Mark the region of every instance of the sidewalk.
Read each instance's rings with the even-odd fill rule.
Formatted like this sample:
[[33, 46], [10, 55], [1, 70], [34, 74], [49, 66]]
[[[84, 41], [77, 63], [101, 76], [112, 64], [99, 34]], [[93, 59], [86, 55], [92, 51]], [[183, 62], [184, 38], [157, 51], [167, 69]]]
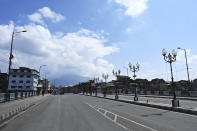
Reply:
[[[139, 100], [138, 102], [134, 101], [132, 96], [125, 96], [119, 95], [119, 99], [117, 100], [115, 100], [115, 95], [106, 95], [106, 98], [103, 97], [103, 94], [98, 93], [97, 96], [97, 97], [106, 99], [118, 101], [127, 103], [139, 105], [144, 106], [156, 108], [161, 109], [173, 111], [178, 112], [190, 114], [195, 115], [197, 115], [197, 101], [196, 101], [180, 100], [181, 105], [179, 106], [181, 107], [172, 107], [171, 100], [171, 99], [154, 98], [152, 98], [147, 101], [147, 97], [145, 100], [140, 100], [143, 97], [139, 97]], [[159, 99], [163, 100], [161, 102], [157, 101], [155, 102], [152, 100], [157, 100]], [[93, 97], [95, 97], [95, 94], [92, 94]], [[165, 101], [167, 100], [168, 102], [166, 103]], [[184, 101], [184, 103], [182, 102]], [[185, 103], [186, 101], [186, 105]]]
[[[140, 97], [148, 97], [159, 98], [172, 99], [173, 96], [166, 96], [152, 95], [137, 95]], [[181, 97], [177, 96], [178, 99], [183, 100], [188, 100], [197, 101], [197, 97]], [[123, 94], [126, 96], [134, 96], [134, 94]]]
[[48, 94], [45, 94], [44, 96], [40, 95], [40, 96], [27, 97], [29, 98], [21, 99], [17, 100], [4, 103], [0, 103], [0, 123], [4, 120], [24, 110], [36, 104], [37, 103], [41, 102], [45, 100], [50, 96], [52, 95]]

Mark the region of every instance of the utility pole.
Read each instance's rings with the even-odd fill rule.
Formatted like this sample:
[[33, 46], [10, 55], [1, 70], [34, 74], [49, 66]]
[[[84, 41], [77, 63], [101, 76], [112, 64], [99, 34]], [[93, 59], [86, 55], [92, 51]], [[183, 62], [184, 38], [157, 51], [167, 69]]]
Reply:
[[8, 73], [8, 88], [9, 86], [10, 73], [12, 62], [12, 60], [14, 57], [12, 53], [13, 49], [13, 43], [14, 35], [18, 33], [24, 32], [28, 32], [25, 30], [17, 32], [15, 32], [13, 30], [12, 35], [11, 42], [10, 53], [9, 60]]
[[188, 82], [190, 83], [189, 70], [187, 58], [187, 54], [186, 49], [184, 49], [180, 47], [176, 48], [182, 50], [183, 50], [185, 55], [185, 59], [187, 72]]
[[12, 62], [13, 56], [12, 52], [13, 48], [13, 42], [14, 32], [12, 32], [12, 37], [10, 51], [9, 61], [8, 74], [8, 87], [9, 85], [10, 73]]
[[54, 80], [54, 89], [55, 87], [55, 78]]

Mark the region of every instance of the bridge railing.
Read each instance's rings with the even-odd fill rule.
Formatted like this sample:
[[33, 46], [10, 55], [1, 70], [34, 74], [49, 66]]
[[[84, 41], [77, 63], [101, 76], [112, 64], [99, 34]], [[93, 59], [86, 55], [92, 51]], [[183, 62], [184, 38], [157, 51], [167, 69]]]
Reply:
[[21, 99], [34, 96], [36, 95], [36, 92], [16, 92], [14, 93], [0, 93], [0, 103], [7, 102], [14, 100]]

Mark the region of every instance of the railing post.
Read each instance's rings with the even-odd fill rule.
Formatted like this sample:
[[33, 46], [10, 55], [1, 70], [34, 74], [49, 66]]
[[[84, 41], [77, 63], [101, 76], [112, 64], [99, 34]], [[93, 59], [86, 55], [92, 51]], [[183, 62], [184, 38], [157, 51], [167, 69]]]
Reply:
[[18, 99], [18, 92], [15, 92], [15, 99]]
[[21, 100], [23, 97], [23, 92], [21, 92], [21, 95], [20, 93], [21, 96]]
[[6, 102], [10, 101], [10, 93], [5, 93], [4, 100]]

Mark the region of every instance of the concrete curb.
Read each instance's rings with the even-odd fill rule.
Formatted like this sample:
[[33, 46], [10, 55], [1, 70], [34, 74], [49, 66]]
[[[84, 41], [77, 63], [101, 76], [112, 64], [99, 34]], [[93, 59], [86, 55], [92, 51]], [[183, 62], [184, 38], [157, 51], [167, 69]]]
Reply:
[[[170, 99], [174, 98], [172, 97], [174, 96], [160, 96], [154, 95], [156, 96], [152, 95], [139, 95], [140, 97], [144, 97], [157, 98]], [[194, 98], [190, 97], [191, 98], [187, 97], [177, 97], [178, 99], [183, 100], [197, 101], [197, 99], [195, 96]], [[125, 95], [126, 96], [135, 96], [133, 95]], [[123, 95], [123, 96], [124, 96], [124, 95]]]
[[30, 103], [28, 104], [22, 105], [8, 112], [1, 115], [0, 118], [0, 124], [1, 124], [10, 118], [23, 111], [29, 108], [34, 105], [36, 105], [34, 103]]
[[[188, 109], [186, 109], [179, 107], [170, 107], [159, 105], [144, 103], [137, 102], [124, 100], [119, 100], [121, 99], [116, 100], [112, 98], [106, 98], [99, 96], [92, 96], [90, 97], [95, 97], [105, 99], [116, 101], [127, 103], [132, 104], [143, 106], [155, 108], [160, 109], [172, 111], [182, 113], [194, 115], [197, 115], [197, 111], [192, 110]], [[87, 96], [91, 96], [89, 95], [84, 95]], [[82, 93], [81, 95], [83, 95]]]
[[[46, 100], [45, 98], [44, 100], [42, 100], [36, 104], [36, 102], [32, 102], [20, 105], [19, 107], [15, 108], [8, 112], [1, 115], [0, 116], [0, 126], [2, 124], [11, 118], [20, 113], [23, 111], [24, 111], [35, 105], [39, 104]], [[47, 97], [51, 96], [49, 95], [50, 96], [45, 96]]]

